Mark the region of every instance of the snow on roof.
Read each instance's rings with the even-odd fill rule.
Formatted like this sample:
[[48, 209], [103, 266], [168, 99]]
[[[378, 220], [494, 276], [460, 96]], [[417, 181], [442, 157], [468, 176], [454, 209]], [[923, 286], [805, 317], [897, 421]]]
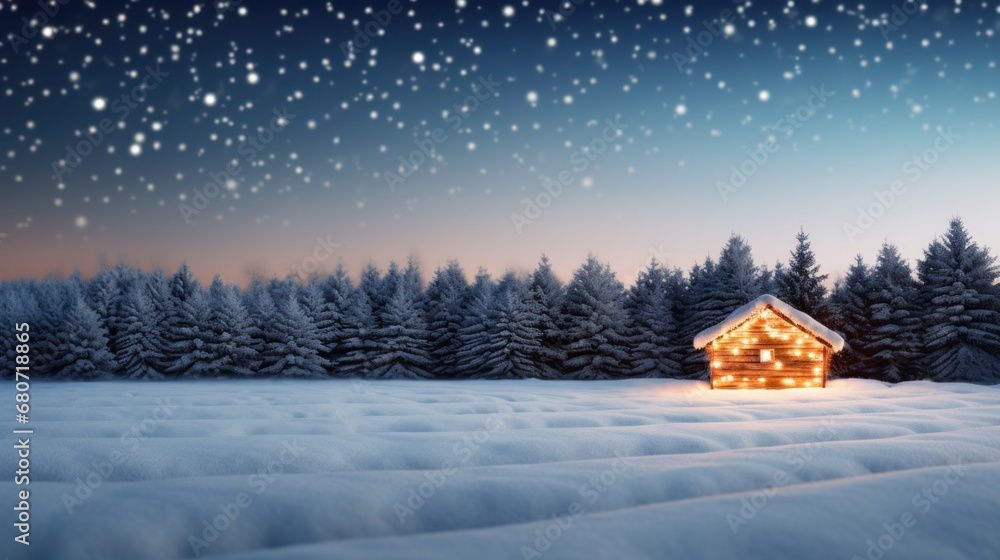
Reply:
[[696, 335], [693, 342], [696, 349], [702, 349], [712, 341], [737, 327], [746, 320], [766, 307], [770, 307], [803, 330], [815, 336], [830, 345], [834, 352], [839, 352], [844, 346], [843, 338], [808, 315], [794, 308], [772, 295], [765, 294], [748, 303], [732, 312], [727, 318], [720, 323], [702, 331]]

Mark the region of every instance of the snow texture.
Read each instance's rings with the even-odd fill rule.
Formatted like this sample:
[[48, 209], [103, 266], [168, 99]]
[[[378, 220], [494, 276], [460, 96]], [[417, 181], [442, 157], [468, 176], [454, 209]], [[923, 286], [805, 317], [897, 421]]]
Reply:
[[791, 320], [795, 325], [829, 344], [836, 353], [844, 348], [844, 341], [842, 337], [806, 314], [788, 305], [772, 295], [765, 294], [732, 312], [727, 318], [720, 323], [697, 334], [693, 342], [695, 348], [702, 349], [712, 341], [737, 327], [746, 320], [766, 308], [771, 307], [777, 312]]
[[[527, 559], [601, 558], [767, 558], [771, 560], [818, 558], [994, 559], [1000, 557], [1000, 387], [920, 381], [891, 385], [869, 380], [832, 380], [825, 391], [710, 391], [706, 382], [644, 379], [609, 382], [563, 381], [313, 380], [288, 378], [157, 382], [37, 382], [32, 384], [31, 549], [7, 539], [0, 554], [11, 558], [136, 559], [194, 558], [193, 538], [206, 540], [198, 556], [224, 559], [437, 558]], [[0, 485], [1, 503], [16, 504], [14, 484]], [[15, 472], [16, 454], [2, 453], [0, 469]], [[13, 402], [13, 383], [0, 387], [2, 402]], [[0, 430], [16, 428], [12, 417], [0, 422]], [[206, 536], [206, 523], [226, 527]]]

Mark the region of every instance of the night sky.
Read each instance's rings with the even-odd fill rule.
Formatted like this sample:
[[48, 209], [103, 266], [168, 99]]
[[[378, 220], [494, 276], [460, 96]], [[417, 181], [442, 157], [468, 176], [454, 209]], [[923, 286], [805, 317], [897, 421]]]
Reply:
[[253, 271], [282, 277], [315, 253], [326, 271], [341, 261], [356, 275], [365, 263], [418, 256], [427, 275], [450, 258], [458, 258], [469, 274], [481, 265], [493, 272], [531, 269], [544, 252], [564, 279], [593, 251], [628, 283], [651, 256], [684, 269], [718, 251], [733, 231], [747, 237], [759, 262], [786, 260], [800, 226], [810, 234], [820, 264], [836, 278], [860, 252], [871, 261], [882, 240], [893, 241], [911, 261], [958, 215], [981, 244], [1000, 246], [996, 166], [998, 154], [998, 2], [722, 2], [608, 1], [558, 2], [394, 1], [210, 3], [82, 0], [42, 3], [0, 1], [4, 39], [0, 51], [0, 278], [94, 272], [101, 262], [173, 269], [185, 259], [204, 281], [216, 273], [242, 284]]

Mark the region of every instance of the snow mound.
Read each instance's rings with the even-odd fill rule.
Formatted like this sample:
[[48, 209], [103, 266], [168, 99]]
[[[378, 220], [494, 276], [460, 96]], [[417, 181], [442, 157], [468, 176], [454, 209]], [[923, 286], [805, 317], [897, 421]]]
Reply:
[[765, 294], [735, 310], [722, 322], [697, 334], [694, 339], [693, 344], [696, 349], [702, 349], [712, 341], [737, 327], [746, 320], [768, 307], [792, 321], [795, 325], [829, 344], [835, 353], [843, 349], [844, 341], [840, 335], [826, 327], [810, 316], [794, 308], [772, 295]]

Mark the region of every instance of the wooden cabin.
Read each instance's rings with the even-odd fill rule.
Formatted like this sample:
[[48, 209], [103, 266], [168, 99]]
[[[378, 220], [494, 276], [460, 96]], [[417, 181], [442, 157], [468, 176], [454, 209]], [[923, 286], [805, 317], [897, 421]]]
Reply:
[[758, 388], [771, 389], [803, 387], [825, 387], [832, 355], [843, 348], [844, 342], [841, 336], [827, 328], [811, 317], [771, 295], [764, 295], [732, 312], [723, 322], [699, 333], [694, 340], [694, 348], [706, 350], [712, 388]]

